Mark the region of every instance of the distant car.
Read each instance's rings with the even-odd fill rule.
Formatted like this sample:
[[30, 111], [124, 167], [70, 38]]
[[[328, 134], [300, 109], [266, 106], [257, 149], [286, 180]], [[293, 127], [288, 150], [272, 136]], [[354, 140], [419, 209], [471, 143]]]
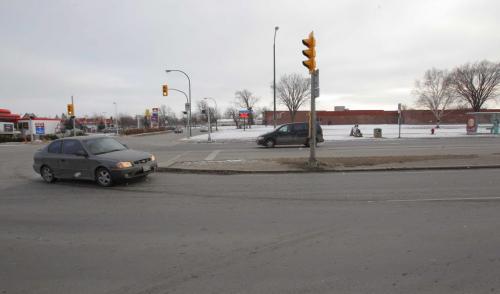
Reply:
[[[287, 124], [280, 126], [273, 131], [262, 135], [257, 138], [256, 143], [263, 146], [272, 148], [276, 145], [302, 145], [309, 146], [309, 124], [306, 122], [302, 122], [300, 123], [295, 123]], [[322, 129], [320, 125], [317, 123], [316, 130], [317, 135], [316, 138], [317, 143], [324, 142]]]
[[181, 127], [176, 127], [174, 131], [174, 133], [183, 133], [183, 128]]
[[200, 132], [208, 132], [208, 128], [209, 127], [204, 126], [200, 127]]
[[94, 180], [100, 185], [106, 187], [111, 186], [117, 181], [146, 176], [157, 169], [157, 165], [155, 156], [147, 152], [132, 150], [111, 137], [73, 137], [56, 140], [38, 151], [34, 155], [34, 162], [33, 167], [35, 172], [39, 173], [46, 182], [51, 183], [58, 179], [75, 179]]
[[103, 133], [117, 133], [118, 130], [120, 133], [121, 129], [117, 129], [116, 127], [108, 127], [110, 128], [105, 128], [103, 131]]

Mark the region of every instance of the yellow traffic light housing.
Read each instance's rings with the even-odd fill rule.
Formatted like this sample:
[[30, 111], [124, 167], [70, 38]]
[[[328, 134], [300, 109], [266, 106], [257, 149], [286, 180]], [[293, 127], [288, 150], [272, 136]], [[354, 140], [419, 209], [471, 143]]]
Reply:
[[69, 116], [73, 116], [74, 114], [74, 108], [73, 104], [67, 104], [67, 112]]
[[163, 96], [168, 96], [168, 85], [164, 84], [166, 85], [163, 85]]
[[315, 62], [316, 53], [315, 49], [316, 43], [313, 32], [311, 32], [308, 37], [307, 39], [303, 39], [302, 42], [308, 49], [302, 51], [303, 55], [307, 57], [309, 59], [307, 60], [302, 62], [303, 65], [308, 68], [311, 74], [315, 71], [316, 67], [316, 60]]

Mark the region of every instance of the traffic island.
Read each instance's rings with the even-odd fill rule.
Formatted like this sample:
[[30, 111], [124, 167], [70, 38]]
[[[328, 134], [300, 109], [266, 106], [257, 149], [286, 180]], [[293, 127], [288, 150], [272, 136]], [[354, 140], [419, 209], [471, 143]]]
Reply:
[[472, 155], [440, 155], [418, 156], [380, 156], [358, 157], [338, 157], [318, 158], [318, 167], [311, 167], [308, 163], [308, 158], [282, 158], [278, 159], [238, 160], [198, 161], [189, 161], [179, 162], [166, 166], [159, 165], [158, 172], [196, 173], [209, 174], [241, 174], [260, 173], [264, 174], [287, 173], [330, 172], [380, 171], [430, 170], [496, 168], [500, 168], [500, 156], [492, 154], [486, 155]]
[[411, 163], [426, 161], [428, 165], [431, 161], [444, 163], [442, 161], [461, 160], [468, 160], [478, 158], [478, 155], [431, 155], [429, 156], [381, 156], [359, 157], [334, 157], [318, 158], [318, 167], [311, 167], [307, 159], [301, 158], [289, 158], [275, 159], [278, 163], [304, 170], [333, 170], [357, 168], [366, 168], [376, 166], [412, 165]]

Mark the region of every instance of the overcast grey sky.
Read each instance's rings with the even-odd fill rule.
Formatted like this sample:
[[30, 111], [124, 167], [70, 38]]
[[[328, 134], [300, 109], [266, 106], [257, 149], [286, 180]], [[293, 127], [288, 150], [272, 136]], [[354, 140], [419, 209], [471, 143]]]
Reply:
[[165, 68], [182, 69], [191, 76], [193, 102], [208, 96], [217, 99], [220, 108], [224, 108], [234, 101], [234, 91], [246, 88], [261, 98], [260, 106], [272, 106], [272, 51], [274, 27], [280, 26], [277, 37], [277, 79], [282, 74], [295, 72], [306, 75], [308, 71], [302, 66], [301, 41], [313, 29], [317, 40], [317, 64], [320, 71], [321, 96], [318, 100], [318, 110], [333, 110], [333, 105], [344, 105], [351, 109], [396, 109], [398, 101], [412, 106], [415, 99], [411, 95], [414, 80], [422, 76], [425, 70], [433, 67], [451, 69], [455, 66], [484, 59], [500, 62], [500, 1], [471, 0], [425, 1], [380, 0], [368, 1], [353, 0], [337, 1], [184, 1], [96, 1], [0, 0], [0, 108], [7, 108], [17, 113], [34, 112], [40, 115], [54, 115], [63, 113], [71, 95], [75, 96], [77, 114], [114, 113], [113, 101], [118, 103], [119, 112], [138, 114], [149, 108], [165, 104], [178, 113], [183, 109], [184, 96], [173, 92], [167, 98], [161, 95], [161, 85], [166, 82], [172, 87], [187, 91], [187, 81], [180, 73], [164, 73]]

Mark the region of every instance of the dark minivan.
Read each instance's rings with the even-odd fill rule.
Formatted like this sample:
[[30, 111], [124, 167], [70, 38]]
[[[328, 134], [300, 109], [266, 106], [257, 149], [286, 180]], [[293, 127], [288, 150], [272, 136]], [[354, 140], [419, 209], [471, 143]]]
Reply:
[[[305, 122], [301, 122], [299, 123], [292, 123], [283, 125], [279, 127], [273, 131], [262, 135], [257, 138], [257, 144], [268, 147], [273, 147], [276, 145], [302, 145], [309, 146], [309, 123]], [[324, 142], [322, 128], [318, 123], [316, 127], [317, 133], [316, 139], [317, 143]]]

